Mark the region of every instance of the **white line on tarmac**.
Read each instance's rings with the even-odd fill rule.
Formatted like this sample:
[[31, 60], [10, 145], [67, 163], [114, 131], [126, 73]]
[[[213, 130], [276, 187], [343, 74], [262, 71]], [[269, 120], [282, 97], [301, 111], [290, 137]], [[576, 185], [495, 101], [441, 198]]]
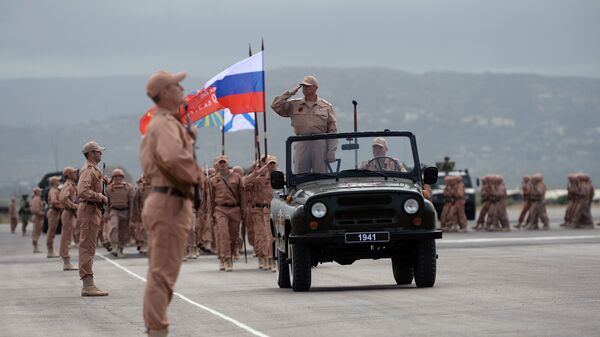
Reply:
[[[174, 295], [187, 302], [216, 316], [223, 319], [256, 336], [263, 337], [269, 337], [269, 336], [250, 327], [230, 317], [215, 310], [198, 303], [181, 294], [177, 292], [174, 292]], [[97, 253], [96, 255], [110, 263], [134, 277], [141, 281], [146, 282], [147, 280], [114, 261]]]
[[577, 236], [552, 236], [530, 237], [523, 237], [501, 238], [485, 238], [463, 239], [442, 239], [439, 243], [448, 244], [469, 243], [492, 243], [513, 242], [524, 242], [547, 241], [562, 241], [575, 240], [596, 239], [600, 239], [600, 235], [581, 235]]

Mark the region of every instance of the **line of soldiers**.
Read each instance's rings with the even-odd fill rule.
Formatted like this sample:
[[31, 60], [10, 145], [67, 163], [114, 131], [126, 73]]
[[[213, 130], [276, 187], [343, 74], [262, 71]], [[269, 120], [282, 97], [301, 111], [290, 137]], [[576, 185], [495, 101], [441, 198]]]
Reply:
[[443, 192], [444, 204], [441, 216], [441, 227], [443, 231], [450, 232], [454, 232], [458, 231], [463, 232], [467, 232], [467, 218], [465, 212], [465, 189], [461, 176], [444, 176], [445, 187]]
[[570, 228], [593, 228], [593, 222], [591, 212], [591, 206], [594, 196], [594, 189], [589, 175], [584, 173], [574, 173], [568, 175], [568, 184], [567, 188], [568, 198], [568, 203], [564, 218], [564, 222], [559, 226]]
[[503, 178], [499, 175], [487, 175], [482, 178], [481, 198], [482, 202], [481, 210], [477, 219], [476, 225], [473, 229], [477, 230], [496, 231], [510, 231], [509, 221], [507, 209], [507, 190]]

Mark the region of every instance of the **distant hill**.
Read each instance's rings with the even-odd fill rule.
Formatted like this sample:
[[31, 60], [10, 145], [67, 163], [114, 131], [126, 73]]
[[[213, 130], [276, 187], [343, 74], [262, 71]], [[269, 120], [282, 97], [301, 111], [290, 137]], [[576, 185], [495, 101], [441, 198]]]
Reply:
[[[320, 83], [319, 95], [336, 105], [339, 131], [350, 131], [352, 127], [352, 99], [359, 101], [359, 129], [364, 130], [396, 129], [413, 131], [417, 136], [422, 161], [432, 163], [448, 154], [460, 167], [469, 168], [477, 177], [492, 172], [504, 175], [510, 186], [516, 186], [524, 173], [543, 172], [549, 186], [562, 187], [566, 182], [566, 174], [573, 171], [587, 171], [600, 185], [600, 79], [549, 77], [525, 74], [474, 74], [445, 72], [418, 74], [371, 67], [346, 69], [326, 68], [283, 68], [270, 71], [266, 73], [268, 104], [274, 96], [295, 85], [307, 74], [316, 75]], [[114, 77], [74, 79], [36, 79], [0, 80], [0, 98], [3, 107], [0, 113], [0, 195], [12, 194], [20, 188], [26, 190], [46, 172], [69, 165], [80, 165], [84, 162], [79, 150], [84, 142], [94, 138], [108, 147], [105, 159], [110, 165], [123, 165], [135, 176], [140, 173], [138, 154], [139, 140], [138, 119], [151, 104], [144, 94], [146, 76]], [[233, 162], [247, 166], [252, 158], [252, 132], [243, 132], [227, 136], [227, 151]], [[282, 157], [285, 138], [292, 132], [288, 121], [269, 111], [269, 150]], [[210, 159], [220, 151], [220, 135], [217, 129], [200, 130], [199, 160], [210, 165]], [[191, 77], [184, 84], [188, 92], [200, 87], [207, 78]]]

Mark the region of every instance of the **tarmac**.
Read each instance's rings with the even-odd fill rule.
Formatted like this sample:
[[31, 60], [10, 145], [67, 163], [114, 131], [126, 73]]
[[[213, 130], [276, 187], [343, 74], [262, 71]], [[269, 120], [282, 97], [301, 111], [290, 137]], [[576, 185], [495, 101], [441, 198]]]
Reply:
[[[397, 286], [394, 282], [390, 260], [365, 260], [346, 267], [331, 263], [314, 267], [311, 292], [299, 293], [276, 287], [276, 273], [257, 270], [257, 259], [250, 256], [246, 265], [242, 256], [231, 273], [218, 272], [215, 255], [204, 255], [184, 263], [169, 311], [171, 336], [478, 336], [597, 336], [600, 329], [600, 227], [588, 230], [571, 230], [558, 227], [565, 208], [550, 207], [551, 231], [513, 231], [506, 233], [471, 232], [463, 234], [447, 233], [438, 242], [438, 262], [437, 281], [433, 288], [418, 289], [414, 286]], [[77, 272], [62, 271], [62, 260], [46, 258], [45, 254], [32, 254], [30, 224], [27, 237], [9, 233], [8, 225], [0, 225], [0, 336], [144, 336], [142, 305], [147, 259], [137, 254], [133, 247], [126, 248], [126, 258], [116, 259], [101, 247], [93, 265], [97, 286], [111, 294], [107, 297], [85, 298], [80, 296], [81, 284]], [[509, 217], [515, 222], [518, 209], [511, 208]], [[593, 208], [594, 219], [600, 219], [600, 207]], [[77, 249], [72, 249], [72, 260], [77, 262]], [[58, 248], [60, 235], [54, 241]], [[39, 242], [46, 243], [44, 234]]]

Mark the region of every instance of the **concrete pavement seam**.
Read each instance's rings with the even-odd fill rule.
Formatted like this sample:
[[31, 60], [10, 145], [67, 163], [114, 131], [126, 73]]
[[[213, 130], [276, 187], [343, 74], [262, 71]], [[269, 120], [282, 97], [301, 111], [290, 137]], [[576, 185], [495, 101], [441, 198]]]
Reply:
[[[218, 317], [227, 321], [252, 334], [256, 336], [263, 337], [269, 337], [269, 336], [250, 327], [228, 316], [213, 309], [200, 304], [177, 292], [174, 292], [174, 295], [185, 301]], [[97, 256], [112, 264], [118, 268], [124, 271], [128, 274], [144, 282], [148, 282], [146, 279], [138, 275], [121, 265], [117, 263], [111, 259], [104, 256], [100, 254], [96, 253], [96, 257]]]
[[503, 242], [542, 241], [550, 241], [573, 240], [596, 239], [600, 239], [600, 235], [581, 235], [579, 236], [552, 236], [532, 237], [510, 238], [490, 238], [468, 239], [444, 239], [439, 242], [442, 243], [451, 243], [449, 244], [458, 243], [475, 243], [498, 242]]

